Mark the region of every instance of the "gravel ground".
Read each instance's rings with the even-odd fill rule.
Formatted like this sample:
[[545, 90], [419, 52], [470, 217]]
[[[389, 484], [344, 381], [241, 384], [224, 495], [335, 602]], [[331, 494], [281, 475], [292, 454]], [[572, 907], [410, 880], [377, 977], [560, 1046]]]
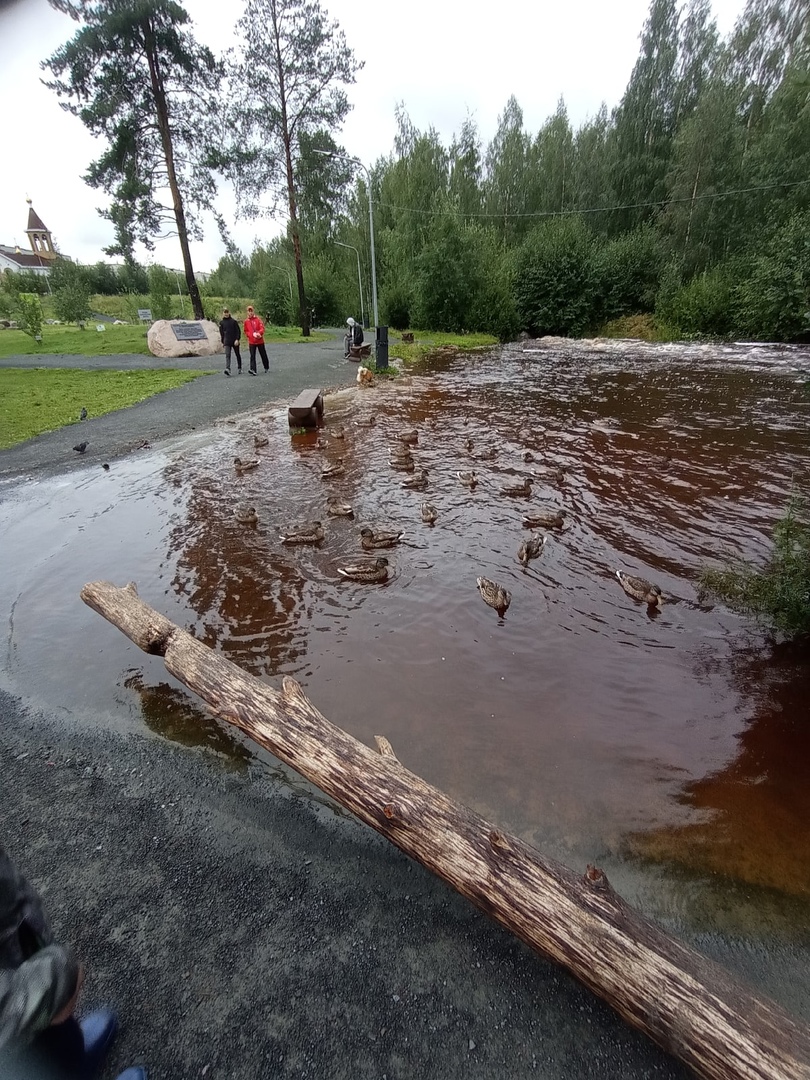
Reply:
[[[501, 1078], [684, 1078], [689, 1074], [559, 969], [541, 960], [436, 879], [362, 825], [330, 810], [316, 794], [263, 767], [234, 769], [212, 751], [184, 749], [147, 733], [93, 729], [69, 701], [58, 717], [33, 711], [34, 686], [28, 699], [0, 690], [0, 834], [8, 850], [42, 891], [58, 937], [73, 944], [89, 970], [82, 1007], [112, 1002], [121, 1012], [122, 1027], [104, 1076], [135, 1062], [147, 1064], [152, 1080], [204, 1077], [243, 1080], [281, 1077], [467, 1080]], [[318, 345], [271, 348], [271, 375], [225, 379], [220, 373], [80, 427], [100, 461], [262, 403], [283, 401], [307, 385], [339, 386], [353, 381], [356, 368], [343, 362], [339, 340]], [[0, 476], [25, 485], [27, 475], [66, 471], [75, 465], [76, 426], [0, 453]], [[82, 358], [79, 366], [144, 366], [148, 357]], [[46, 358], [59, 367], [75, 358]]]

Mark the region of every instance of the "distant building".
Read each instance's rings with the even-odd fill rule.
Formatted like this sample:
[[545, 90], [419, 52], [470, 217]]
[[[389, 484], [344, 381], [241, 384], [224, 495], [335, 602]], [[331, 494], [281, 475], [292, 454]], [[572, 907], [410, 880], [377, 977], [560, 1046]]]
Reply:
[[29, 208], [28, 225], [25, 231], [31, 248], [25, 249], [16, 246], [0, 245], [0, 272], [8, 270], [16, 272], [27, 271], [42, 275], [48, 275], [52, 265], [58, 254], [53, 243], [52, 235], [35, 211], [29, 198], [28, 202]]

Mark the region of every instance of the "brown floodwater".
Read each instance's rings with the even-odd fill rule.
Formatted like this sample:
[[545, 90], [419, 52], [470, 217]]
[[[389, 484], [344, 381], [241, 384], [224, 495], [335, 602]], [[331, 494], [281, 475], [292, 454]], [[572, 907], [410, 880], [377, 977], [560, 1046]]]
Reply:
[[[567, 342], [548, 347], [530, 342], [468, 357], [434, 359], [411, 376], [328, 398], [322, 434], [289, 437], [284, 410], [247, 417], [141, 457], [37, 483], [7, 485], [0, 510], [7, 575], [1, 593], [9, 624], [5, 680], [54, 709], [98, 723], [147, 726], [163, 737], [210, 748], [230, 767], [275, 765], [207, 712], [167, 675], [159, 659], [146, 657], [77, 599], [85, 580], [137, 581], [142, 598], [248, 671], [273, 682], [292, 674], [323, 713], [367, 744], [383, 733], [408, 768], [574, 867], [593, 861], [609, 867], [618, 887], [666, 920], [806, 942], [810, 891], [810, 652], [771, 639], [753, 623], [697, 596], [698, 570], [729, 555], [764, 561], [772, 529], [793, 489], [807, 491], [810, 351], [750, 346], [648, 346], [625, 342]], [[336, 568], [360, 555], [359, 528], [404, 529], [405, 541], [389, 552], [390, 579], [377, 587], [342, 580]], [[560, 508], [567, 517], [526, 569], [516, 559], [526, 512]], [[428, 470], [427, 492], [406, 491], [388, 456], [397, 431], [417, 428], [416, 467]], [[657, 615], [623, 593], [614, 574], [618, 568], [659, 583], [666, 601]], [[316, 547], [280, 544], [278, 527], [313, 517], [325, 522], [326, 539]], [[504, 619], [483, 603], [475, 584], [482, 574], [513, 593]], [[352, 503], [355, 519], [327, 517], [328, 493]], [[506, 498], [499, 489], [529, 476], [535, 482], [530, 498]], [[239, 525], [234, 510], [255, 505], [258, 525]], [[480, 478], [474, 493], [462, 486], [455, 473], [474, 469]], [[259, 468], [237, 475], [233, 456], [259, 458]], [[341, 457], [345, 475], [324, 481], [321, 470]], [[419, 520], [424, 499], [439, 510], [435, 526]], [[253, 451], [253, 433], [267, 432], [269, 446]], [[354, 423], [375, 414], [374, 428]]]

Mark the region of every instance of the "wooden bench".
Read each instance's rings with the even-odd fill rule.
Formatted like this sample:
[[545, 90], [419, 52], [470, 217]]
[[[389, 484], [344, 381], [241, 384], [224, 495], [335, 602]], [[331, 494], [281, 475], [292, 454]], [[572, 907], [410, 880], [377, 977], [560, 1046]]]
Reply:
[[371, 343], [365, 343], [359, 346], [350, 346], [349, 359], [358, 361], [370, 357], [371, 351]]
[[288, 421], [290, 427], [317, 427], [321, 425], [323, 416], [324, 408], [322, 389], [309, 388], [301, 391], [296, 399], [288, 408]]

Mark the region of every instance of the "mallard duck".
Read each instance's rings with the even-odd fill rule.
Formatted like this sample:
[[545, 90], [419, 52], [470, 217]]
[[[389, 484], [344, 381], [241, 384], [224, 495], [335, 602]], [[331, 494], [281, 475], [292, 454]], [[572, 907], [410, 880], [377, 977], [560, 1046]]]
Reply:
[[414, 459], [413, 455], [408, 447], [403, 445], [398, 444], [389, 449], [389, 454], [390, 460], [413, 461]]
[[497, 451], [494, 447], [490, 447], [483, 450], [475, 456], [477, 460], [483, 461], [492, 460], [497, 456]]
[[525, 450], [522, 454], [522, 460], [526, 463], [533, 463], [535, 460], [534, 454], [529, 450]]
[[345, 430], [343, 426], [340, 426], [333, 429], [330, 429], [329, 433], [330, 437], [336, 439], [341, 440], [345, 438]]
[[520, 484], [508, 485], [501, 488], [501, 494], [506, 496], [517, 497], [527, 497], [531, 495], [532, 489], [532, 482], [530, 478], [526, 477]]
[[254, 446], [257, 448], [266, 447], [269, 443], [269, 438], [265, 435], [256, 434], [254, 437]]
[[329, 479], [343, 475], [345, 471], [342, 461], [342, 458], [338, 458], [333, 464], [324, 467], [321, 474], [322, 479]]
[[386, 581], [388, 577], [388, 560], [382, 556], [376, 559], [362, 560], [337, 568], [338, 574], [350, 580], [367, 583], [378, 583]]
[[552, 467], [541, 467], [534, 470], [535, 476], [548, 481], [559, 484], [563, 483], [565, 479], [565, 474], [564, 469]]
[[313, 544], [321, 542], [324, 538], [325, 533], [320, 521], [307, 521], [284, 527], [280, 526], [280, 540], [286, 544]]
[[415, 467], [414, 459], [412, 457], [408, 458], [402, 457], [389, 458], [389, 463], [392, 468], [402, 471], [413, 472]]
[[415, 430], [403, 431], [397, 433], [396, 438], [399, 441], [407, 445], [418, 445], [418, 431], [414, 429]]
[[241, 524], [248, 525], [253, 525], [259, 522], [255, 507], [251, 506], [250, 507], [238, 508], [235, 513], [236, 520]]
[[517, 556], [518, 560], [526, 567], [530, 560], [539, 557], [546, 542], [546, 537], [534, 535], [521, 542], [518, 549]]
[[243, 460], [238, 457], [234, 457], [234, 466], [238, 472], [244, 472], [258, 467], [259, 463], [259, 459], [253, 459]]
[[421, 505], [421, 519], [424, 523], [432, 525], [437, 519], [438, 515], [438, 511], [434, 505], [424, 501]]
[[474, 489], [478, 482], [478, 477], [475, 471], [465, 472], [459, 471], [456, 475], [460, 482], [471, 490]]
[[426, 489], [428, 485], [428, 475], [426, 470], [422, 469], [402, 482], [402, 487], [407, 489], [421, 491]]
[[555, 511], [543, 511], [530, 515], [526, 515], [523, 519], [523, 525], [528, 528], [563, 528], [565, 514], [560, 510]]
[[333, 516], [353, 516], [353, 509], [351, 505], [341, 501], [335, 496], [330, 496], [327, 500], [327, 513]]
[[472, 438], [467, 437], [464, 442], [464, 450], [468, 453], [472, 453], [474, 445]]
[[360, 417], [354, 420], [355, 426], [362, 427], [373, 427], [376, 423], [376, 418], [373, 414], [367, 417]]
[[663, 601], [662, 592], [659, 586], [651, 583], [645, 579], [627, 574], [620, 570], [616, 570], [616, 575], [623, 589], [628, 595], [637, 600], [645, 603], [651, 608], [661, 609]]
[[376, 532], [369, 527], [365, 527], [360, 531], [361, 543], [364, 549], [369, 550], [392, 547], [399, 543], [405, 532], [381, 531]]
[[483, 576], [476, 579], [476, 583], [481, 596], [485, 603], [496, 610], [502, 619], [511, 602], [511, 593], [503, 587]]

